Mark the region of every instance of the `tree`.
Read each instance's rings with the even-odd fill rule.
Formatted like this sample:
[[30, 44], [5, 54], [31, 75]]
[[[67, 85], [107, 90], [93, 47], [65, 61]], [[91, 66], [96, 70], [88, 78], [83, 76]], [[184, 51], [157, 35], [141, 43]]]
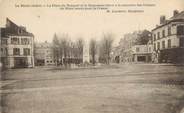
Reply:
[[[71, 51], [71, 41], [68, 34], [62, 34], [60, 38], [59, 37], [59, 41], [60, 45], [59, 43], [60, 53], [60, 57], [62, 64], [63, 62], [66, 67], [66, 62], [68, 61], [66, 61], [68, 58], [70, 58], [71, 54], [70, 55]], [[66, 60], [65, 61], [64, 61], [62, 60]]]
[[105, 35], [104, 33], [103, 38], [100, 43], [100, 51], [99, 49], [100, 53], [100, 59], [98, 60], [101, 60], [107, 64], [109, 64], [110, 58], [110, 54], [112, 49], [112, 45], [114, 40], [113, 41], [113, 37], [114, 39], [113, 34], [109, 33], [106, 34]]
[[90, 54], [92, 57], [92, 63], [94, 66], [95, 62], [96, 64], [95, 57], [97, 53], [97, 41], [95, 39], [91, 39], [90, 42]]
[[72, 42], [71, 41], [68, 34], [62, 34], [61, 36], [57, 36], [55, 33], [53, 39], [52, 45], [53, 43], [52, 49], [53, 47], [53, 52], [54, 60], [56, 61], [56, 65], [58, 65], [58, 63], [63, 64], [63, 59], [70, 58], [72, 52], [71, 51], [71, 47], [72, 49], [71, 44]]
[[151, 32], [147, 30], [143, 30], [139, 35], [138, 33], [138, 38], [136, 40], [135, 44], [138, 45], [146, 45], [151, 38]]
[[57, 35], [56, 34], [55, 32], [52, 43], [53, 54], [54, 60], [56, 63], [56, 65], [58, 65], [59, 57], [59, 40]]
[[83, 56], [83, 52], [84, 40], [82, 38], [78, 38], [76, 41], [76, 45], [78, 56], [78, 58], [82, 58]]

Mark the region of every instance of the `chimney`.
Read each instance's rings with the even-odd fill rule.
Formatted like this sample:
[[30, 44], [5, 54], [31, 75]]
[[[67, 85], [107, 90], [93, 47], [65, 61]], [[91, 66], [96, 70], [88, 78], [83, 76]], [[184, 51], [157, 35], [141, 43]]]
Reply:
[[160, 24], [164, 24], [166, 20], [166, 18], [163, 14], [161, 17], [160, 15]]
[[20, 26], [21, 29], [25, 31], [26, 31], [26, 27], [22, 26]]
[[6, 27], [10, 27], [11, 23], [12, 22], [8, 19], [10, 18], [6, 18]]
[[180, 13], [179, 12], [178, 10], [174, 10], [173, 12], [173, 16], [175, 16]]

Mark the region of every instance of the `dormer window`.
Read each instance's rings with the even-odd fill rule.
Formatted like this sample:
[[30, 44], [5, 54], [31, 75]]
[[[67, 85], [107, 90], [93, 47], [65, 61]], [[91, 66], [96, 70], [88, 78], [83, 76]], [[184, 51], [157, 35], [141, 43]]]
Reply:
[[19, 28], [18, 30], [18, 34], [22, 34], [23, 33], [23, 29]]
[[21, 34], [21, 29], [18, 29], [18, 34]]

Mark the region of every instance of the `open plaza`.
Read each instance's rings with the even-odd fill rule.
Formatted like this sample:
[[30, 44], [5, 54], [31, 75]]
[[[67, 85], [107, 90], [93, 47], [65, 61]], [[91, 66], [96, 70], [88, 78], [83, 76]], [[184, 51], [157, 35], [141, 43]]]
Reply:
[[184, 67], [182, 66], [169, 65], [149, 64], [112, 64], [109, 65], [94, 67], [67, 69], [58, 68], [54, 67], [37, 67], [30, 69], [26, 68], [22, 69], [11, 69], [3, 73], [1, 87], [1, 109], [2, 113], [183, 113], [182, 110], [184, 106]]

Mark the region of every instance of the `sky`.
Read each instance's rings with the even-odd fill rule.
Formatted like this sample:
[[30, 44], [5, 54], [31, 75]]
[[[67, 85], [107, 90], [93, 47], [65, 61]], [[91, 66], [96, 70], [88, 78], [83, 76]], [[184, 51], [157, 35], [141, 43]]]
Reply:
[[[75, 40], [80, 37], [84, 38], [86, 40], [93, 38], [100, 40], [105, 33], [110, 33], [114, 34], [115, 41], [113, 45], [117, 45], [120, 39], [123, 38], [123, 34], [130, 33], [136, 30], [141, 30], [145, 29], [152, 30], [159, 22], [160, 15], [165, 15], [167, 19], [173, 15], [173, 10], [178, 9], [176, 10], [183, 11], [184, 9], [184, 0], [124, 0], [0, 0], [0, 27], [4, 27], [6, 23], [6, 19], [7, 17], [18, 25], [25, 26], [27, 30], [35, 35], [35, 41], [40, 42], [49, 41], [47, 42], [51, 42], [55, 32], [59, 35], [66, 33], [70, 36], [71, 40]], [[108, 13], [104, 10], [92, 11], [60, 10], [59, 8], [37, 7], [15, 7], [15, 5], [26, 4], [136, 4], [140, 4], [144, 3], [145, 4], [155, 4], [155, 7], [122, 7], [117, 9], [115, 8], [110, 8], [110, 10], [135, 10], [140, 9], [145, 11], [142, 13]]]

